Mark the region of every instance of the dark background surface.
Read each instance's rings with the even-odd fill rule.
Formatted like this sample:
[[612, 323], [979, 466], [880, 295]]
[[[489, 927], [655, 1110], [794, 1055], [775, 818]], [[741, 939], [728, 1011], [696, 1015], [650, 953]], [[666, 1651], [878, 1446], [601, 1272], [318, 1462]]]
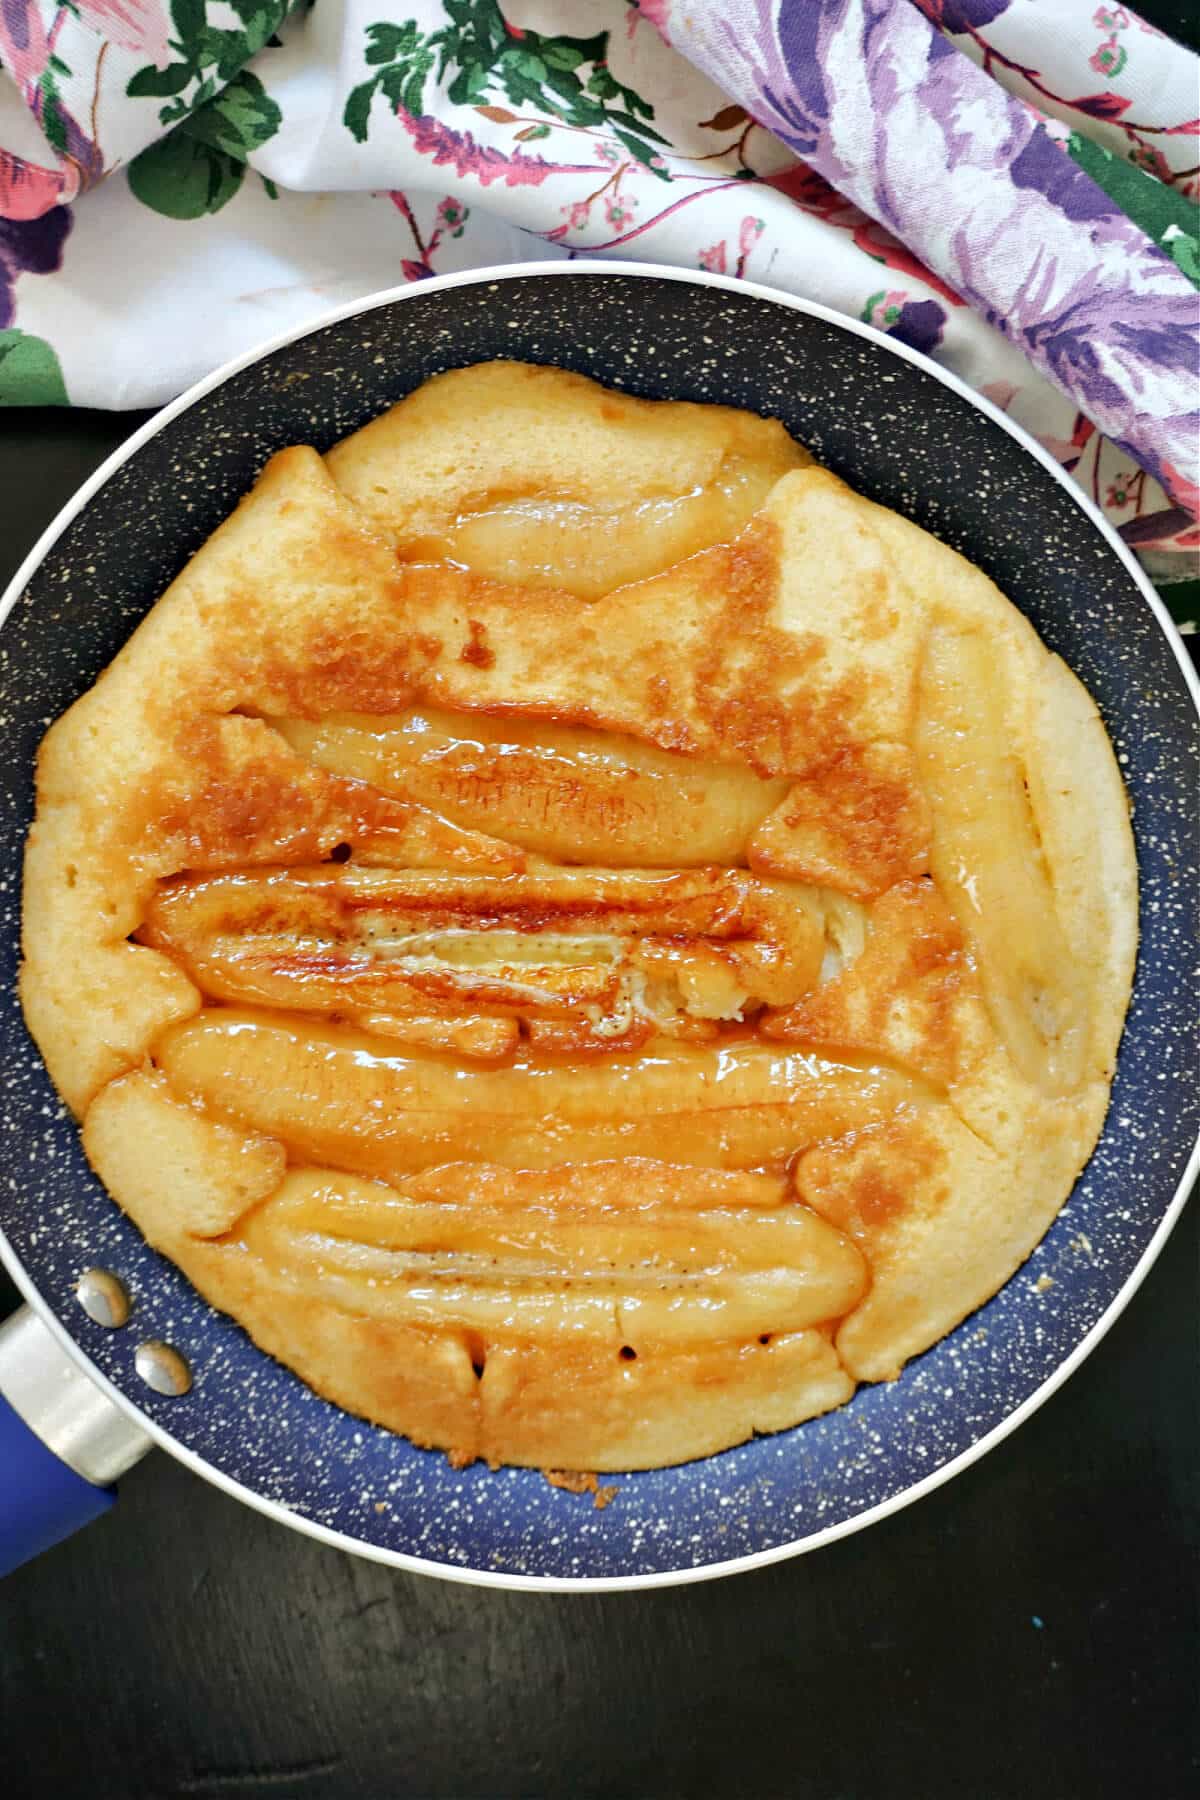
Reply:
[[[315, 1544], [257, 1516], [156, 1453], [124, 1479], [119, 1506], [100, 1524], [7, 1580], [0, 1591], [0, 1791], [7, 1800], [187, 1800], [390, 1800], [390, 1796], [780, 1795], [802, 1800], [1099, 1800], [1192, 1795], [1200, 1775], [1198, 1551], [1200, 1547], [1200, 1311], [1196, 1304], [1200, 1209], [1190, 1207], [1135, 1300], [1091, 1359], [1017, 1434], [942, 1490], [862, 1534], [798, 1560], [713, 1584], [632, 1595], [533, 1595], [483, 1591], [390, 1571]], [[59, 507], [141, 415], [0, 414], [0, 588]], [[1196, 0], [1145, 0], [1143, 15], [1195, 41]], [[0, 1316], [17, 1297], [0, 1275]]]
[[[364, 1563], [270, 1524], [156, 1453], [124, 1479], [120, 1504], [102, 1523], [8, 1579], [0, 1590], [0, 1790], [8, 1800], [132, 1800], [271, 1795], [293, 1800], [389, 1800], [390, 1795], [786, 1795], [823, 1800], [1147, 1796], [1162, 1800], [1195, 1792], [1200, 1763], [1196, 1557], [1200, 1539], [1197, 1259], [1200, 1213], [1191, 1207], [1132, 1305], [1085, 1367], [1016, 1435], [944, 1489], [860, 1535], [793, 1562], [713, 1584], [633, 1595], [518, 1595], [460, 1587]], [[141, 416], [0, 414], [0, 587], [71, 492]], [[0, 1314], [17, 1298], [0, 1277]]]

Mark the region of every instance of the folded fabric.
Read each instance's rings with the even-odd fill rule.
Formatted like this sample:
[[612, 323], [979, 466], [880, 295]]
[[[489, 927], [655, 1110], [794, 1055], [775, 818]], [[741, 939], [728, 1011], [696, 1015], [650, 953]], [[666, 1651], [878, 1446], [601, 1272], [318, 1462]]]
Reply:
[[0, 57], [45, 136], [42, 155], [18, 155], [0, 145], [0, 216], [28, 220], [61, 203], [68, 203], [213, 98], [271, 38], [297, 0], [224, 0], [210, 7], [200, 0], [95, 0], [0, 0]]
[[927, 17], [979, 66], [1013, 94], [1077, 131], [1084, 122], [1090, 139], [1168, 183], [1181, 179], [1195, 196], [1197, 112], [1200, 108], [1196, 62], [1170, 38], [1127, 6], [1096, 4], [1096, 0], [915, 0]]
[[327, 0], [289, 15], [285, 0], [0, 0], [0, 246], [0, 403], [156, 404], [225, 358], [340, 301], [434, 272], [545, 255], [604, 253], [752, 277], [869, 320], [950, 366], [1036, 432], [1096, 497], [1162, 579], [1199, 545], [1196, 244], [1196, 58], [1123, 8], [1060, 0], [642, 0], [639, 8], [590, 0], [408, 0], [398, 23], [374, 0]]

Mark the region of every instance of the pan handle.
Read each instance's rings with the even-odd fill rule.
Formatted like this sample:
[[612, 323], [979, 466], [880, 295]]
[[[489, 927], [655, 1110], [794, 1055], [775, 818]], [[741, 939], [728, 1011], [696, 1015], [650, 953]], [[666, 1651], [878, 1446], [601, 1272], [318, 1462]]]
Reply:
[[49, 1548], [104, 1513], [116, 1499], [115, 1480], [150, 1448], [151, 1439], [118, 1409], [63, 1349], [31, 1307], [23, 1306], [0, 1326], [0, 1577]]

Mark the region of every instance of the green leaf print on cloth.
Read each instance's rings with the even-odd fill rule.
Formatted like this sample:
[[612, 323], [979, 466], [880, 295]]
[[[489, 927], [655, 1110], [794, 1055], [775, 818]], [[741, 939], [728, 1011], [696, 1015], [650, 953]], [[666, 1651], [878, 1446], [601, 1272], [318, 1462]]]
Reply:
[[1171, 225], [1163, 234], [1162, 242], [1184, 274], [1200, 289], [1200, 236], [1189, 235], [1177, 226]]
[[128, 167], [128, 186], [139, 201], [167, 217], [186, 221], [217, 212], [238, 192], [244, 177], [247, 156], [273, 136], [283, 120], [280, 109], [254, 74], [244, 70], [217, 96], [177, 127], [169, 136], [141, 152]]
[[0, 406], [67, 406], [69, 401], [58, 357], [48, 341], [16, 329], [0, 330]]
[[160, 123], [168, 127], [209, 102], [268, 42], [294, 5], [296, 0], [227, 0], [227, 8], [240, 20], [240, 29], [225, 29], [208, 26], [205, 0], [171, 0], [170, 12], [175, 34], [170, 47], [182, 57], [161, 69], [150, 63], [131, 76], [125, 91], [131, 97], [162, 97], [168, 102], [159, 112]]
[[668, 142], [650, 123], [655, 110], [639, 93], [615, 80], [607, 65], [609, 33], [605, 30], [590, 37], [552, 36], [510, 25], [496, 0], [446, 0], [447, 24], [435, 32], [423, 32], [414, 19], [398, 24], [381, 21], [368, 26], [365, 62], [377, 72], [349, 93], [342, 122], [360, 144], [368, 139], [373, 101], [382, 93], [392, 111], [422, 117], [426, 81], [434, 72], [440, 81], [453, 71], [445, 94], [453, 105], [472, 105], [491, 117], [493, 100], [500, 95], [516, 106], [531, 106], [568, 126], [587, 129], [609, 126], [627, 150], [645, 165], [656, 167], [656, 148]]
[[243, 161], [277, 132], [282, 121], [280, 107], [266, 92], [259, 78], [248, 70], [242, 72], [223, 92], [193, 116], [181, 129], [193, 137]]
[[1193, 284], [1200, 286], [1200, 212], [1195, 201], [1144, 169], [1074, 131], [1066, 141], [1070, 156], [1153, 241], [1163, 247]]

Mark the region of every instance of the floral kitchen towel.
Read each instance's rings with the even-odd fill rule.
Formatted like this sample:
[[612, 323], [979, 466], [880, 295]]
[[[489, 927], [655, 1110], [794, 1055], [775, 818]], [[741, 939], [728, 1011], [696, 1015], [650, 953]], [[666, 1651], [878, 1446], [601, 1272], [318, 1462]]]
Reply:
[[1128, 9], [1084, 0], [495, 0], [315, 0], [0, 0], [0, 404], [156, 405], [224, 359], [337, 303], [431, 273], [535, 257], [598, 253], [746, 276], [862, 317], [945, 363], [1034, 431], [1101, 503], [1160, 580], [1182, 570], [1200, 543], [1196, 517], [1199, 443], [1198, 60]]

